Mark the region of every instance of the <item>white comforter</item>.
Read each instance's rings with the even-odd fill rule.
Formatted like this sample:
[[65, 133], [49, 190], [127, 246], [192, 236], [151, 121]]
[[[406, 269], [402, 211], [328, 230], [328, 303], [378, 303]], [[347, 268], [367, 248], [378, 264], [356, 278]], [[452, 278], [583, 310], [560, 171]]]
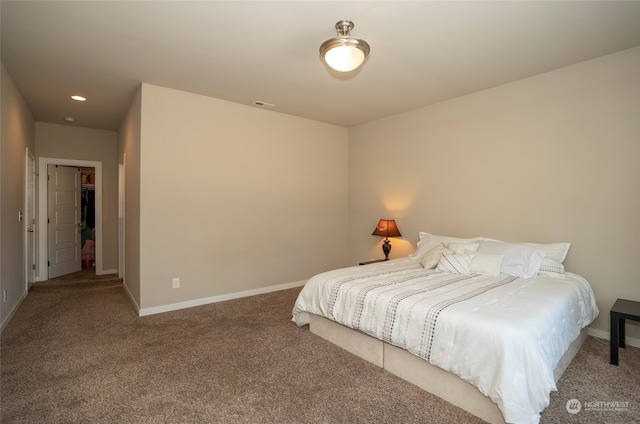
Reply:
[[309, 323], [309, 313], [322, 316], [404, 349], [449, 372], [454, 373], [475, 386], [496, 403], [509, 423], [538, 423], [541, 411], [549, 404], [550, 392], [556, 389], [553, 370], [561, 357], [582, 329], [593, 321], [598, 314], [594, 293], [587, 281], [578, 275], [567, 273], [565, 279], [538, 276], [532, 280], [503, 275], [497, 276], [448, 274], [427, 270], [411, 259], [405, 258], [376, 264], [334, 270], [317, 275], [309, 280], [299, 295], [293, 310], [293, 321], [301, 326]]

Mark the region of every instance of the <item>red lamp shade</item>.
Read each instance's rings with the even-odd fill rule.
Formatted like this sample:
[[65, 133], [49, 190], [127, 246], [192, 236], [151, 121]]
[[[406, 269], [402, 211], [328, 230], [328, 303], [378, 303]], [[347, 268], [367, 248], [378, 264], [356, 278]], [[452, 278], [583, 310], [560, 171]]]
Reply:
[[380, 219], [379, 222], [372, 235], [387, 237], [395, 237], [402, 236], [398, 229], [395, 220], [390, 220]]

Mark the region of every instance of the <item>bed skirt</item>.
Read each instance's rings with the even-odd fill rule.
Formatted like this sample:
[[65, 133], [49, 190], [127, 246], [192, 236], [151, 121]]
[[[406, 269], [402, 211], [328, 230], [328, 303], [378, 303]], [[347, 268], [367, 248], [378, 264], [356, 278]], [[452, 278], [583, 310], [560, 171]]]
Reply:
[[[325, 318], [310, 313], [310, 331], [315, 334], [348, 351], [437, 396], [454, 405], [459, 407], [491, 424], [504, 424], [505, 420], [497, 405], [474, 386], [454, 374], [447, 372], [412, 354], [405, 350], [381, 341], [359, 331], [348, 328]], [[575, 355], [579, 350], [587, 336], [586, 327], [573, 342], [560, 360], [554, 371], [554, 377], [557, 382]]]

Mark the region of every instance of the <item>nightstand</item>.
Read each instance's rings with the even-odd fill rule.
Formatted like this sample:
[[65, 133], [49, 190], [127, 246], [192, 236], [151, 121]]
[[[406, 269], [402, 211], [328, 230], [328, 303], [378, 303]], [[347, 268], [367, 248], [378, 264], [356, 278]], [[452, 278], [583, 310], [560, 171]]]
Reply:
[[375, 260], [371, 260], [358, 263], [360, 264], [358, 265], [365, 265], [375, 263], [383, 262], [389, 260], [387, 259], [379, 259]]
[[640, 321], [640, 302], [622, 299], [617, 299], [610, 311], [610, 364], [618, 365], [618, 347], [626, 348], [625, 337], [625, 319]]

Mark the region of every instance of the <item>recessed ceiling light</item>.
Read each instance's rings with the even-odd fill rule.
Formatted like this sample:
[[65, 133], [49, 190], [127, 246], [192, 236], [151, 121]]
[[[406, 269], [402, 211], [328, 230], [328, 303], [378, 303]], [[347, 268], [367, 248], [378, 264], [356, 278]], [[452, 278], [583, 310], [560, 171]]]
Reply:
[[64, 121], [67, 122], [72, 123], [76, 120], [72, 117], [64, 117]]
[[82, 102], [86, 101], [86, 98], [82, 96], [77, 95], [73, 95], [70, 97], [74, 100]]

